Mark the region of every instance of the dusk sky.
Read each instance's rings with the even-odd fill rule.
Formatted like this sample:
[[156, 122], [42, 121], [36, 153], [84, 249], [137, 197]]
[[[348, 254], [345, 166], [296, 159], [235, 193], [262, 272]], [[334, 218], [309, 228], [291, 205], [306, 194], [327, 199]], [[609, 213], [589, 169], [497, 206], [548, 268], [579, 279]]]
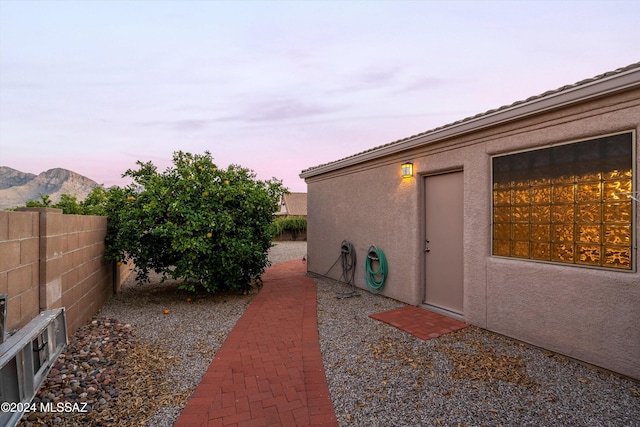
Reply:
[[220, 168], [236, 163], [255, 171], [259, 179], [279, 178], [292, 191], [306, 191], [306, 184], [297, 176], [304, 169], [326, 163], [640, 61], [639, 1], [256, 1], [0, 0], [0, 165], [36, 174], [55, 167], [70, 169], [107, 186], [127, 184], [120, 176], [138, 160], [153, 162], [162, 171], [171, 164], [172, 152], [182, 150], [197, 154], [209, 150]]

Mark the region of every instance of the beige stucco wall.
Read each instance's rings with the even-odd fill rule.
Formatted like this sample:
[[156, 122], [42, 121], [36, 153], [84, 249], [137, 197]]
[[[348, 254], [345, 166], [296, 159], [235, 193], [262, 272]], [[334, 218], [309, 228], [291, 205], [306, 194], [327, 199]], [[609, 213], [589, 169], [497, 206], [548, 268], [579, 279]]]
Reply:
[[[414, 182], [401, 180], [397, 164], [393, 163], [350, 174], [335, 177], [330, 180], [322, 180], [308, 186], [308, 224], [307, 233], [308, 267], [310, 271], [325, 275], [340, 255], [342, 240], [350, 241], [355, 246], [357, 262], [355, 280], [357, 286], [365, 288], [364, 269], [364, 260], [370, 246], [375, 245], [385, 253], [389, 267], [386, 284], [382, 294], [400, 300], [418, 304], [420, 298], [416, 286], [393, 286], [393, 282], [415, 284], [419, 267], [415, 261], [418, 239], [414, 218], [417, 207], [416, 187]], [[339, 278], [342, 272], [339, 261], [330, 273], [330, 277]]]
[[[536, 345], [639, 379], [640, 374], [640, 274], [636, 273], [491, 257], [491, 183], [490, 168], [492, 155], [593, 138], [610, 133], [640, 129], [640, 89], [627, 92], [455, 138], [324, 174], [308, 178], [308, 271], [324, 275], [340, 254], [340, 244], [344, 238], [355, 244], [358, 258], [356, 285], [364, 289], [364, 257], [370, 244], [384, 249], [389, 265], [389, 271], [383, 295], [414, 305], [420, 305], [424, 299], [423, 208], [423, 178], [427, 175], [449, 170], [463, 169], [464, 173], [464, 317], [467, 322]], [[416, 177], [407, 180], [400, 177], [400, 164], [406, 160], [413, 161]], [[636, 247], [632, 255], [638, 260], [637, 241], [640, 209], [636, 207]], [[638, 186], [638, 140], [636, 136], [636, 191]], [[338, 278], [341, 273], [339, 264], [328, 276]]]

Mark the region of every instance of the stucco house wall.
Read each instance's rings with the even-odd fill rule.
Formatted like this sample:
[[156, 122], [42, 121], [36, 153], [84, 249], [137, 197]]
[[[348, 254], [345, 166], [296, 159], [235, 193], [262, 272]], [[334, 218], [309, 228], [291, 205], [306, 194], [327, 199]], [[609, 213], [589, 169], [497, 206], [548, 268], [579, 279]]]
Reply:
[[[340, 255], [340, 243], [346, 239], [354, 244], [358, 260], [355, 285], [365, 290], [364, 258], [370, 245], [376, 245], [386, 253], [389, 269], [383, 295], [414, 305], [422, 305], [425, 291], [424, 216], [424, 176], [462, 169], [464, 180], [464, 321], [640, 380], [640, 275], [635, 267], [631, 272], [491, 256], [492, 186], [491, 168], [492, 156], [595, 138], [614, 133], [634, 131], [634, 190], [638, 190], [638, 132], [640, 128], [640, 72], [635, 71], [635, 84], [615, 92], [538, 111], [525, 117], [481, 127], [439, 139], [431, 132], [410, 139], [411, 144], [401, 143], [382, 147], [383, 155], [375, 156], [365, 153], [333, 167], [322, 166], [301, 173], [308, 186], [308, 271], [338, 279], [341, 273], [339, 264], [331, 272], [327, 271]], [[637, 265], [640, 210], [635, 202], [633, 257]], [[414, 164], [414, 178], [401, 178], [400, 166], [406, 160]]]

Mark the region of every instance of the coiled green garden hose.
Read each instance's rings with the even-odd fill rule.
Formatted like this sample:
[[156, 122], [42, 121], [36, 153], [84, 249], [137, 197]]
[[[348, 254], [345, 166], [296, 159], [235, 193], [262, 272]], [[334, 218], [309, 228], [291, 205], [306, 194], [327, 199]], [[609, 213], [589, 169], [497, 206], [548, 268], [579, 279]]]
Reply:
[[[387, 262], [383, 251], [374, 246], [371, 246], [368, 251], [365, 262], [365, 278], [368, 289], [373, 294], [377, 294], [381, 292], [383, 288], [387, 273]], [[379, 263], [377, 271], [373, 271], [372, 263], [376, 261]]]

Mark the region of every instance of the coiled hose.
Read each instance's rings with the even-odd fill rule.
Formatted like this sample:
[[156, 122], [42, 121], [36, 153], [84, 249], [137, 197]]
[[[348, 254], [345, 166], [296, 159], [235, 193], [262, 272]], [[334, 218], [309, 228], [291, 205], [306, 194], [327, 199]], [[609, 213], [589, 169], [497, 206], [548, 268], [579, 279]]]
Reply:
[[346, 240], [342, 242], [341, 248], [341, 252], [342, 276], [347, 284], [353, 284], [354, 280], [356, 259], [356, 253], [352, 243]]
[[356, 259], [356, 252], [352, 243], [348, 241], [344, 240], [341, 245], [341, 251], [339, 259], [341, 260], [342, 272], [341, 278], [336, 281], [337, 286], [341, 279], [344, 279], [345, 284], [350, 285], [350, 290], [341, 292], [336, 289], [336, 294], [337, 298], [348, 298], [357, 295], [355, 292], [355, 286], [354, 282]]
[[[368, 251], [365, 262], [365, 278], [368, 289], [373, 294], [377, 294], [381, 292], [383, 288], [387, 273], [387, 262], [383, 251], [374, 246], [371, 246]], [[379, 263], [376, 271], [374, 271], [372, 264], [375, 262]]]

